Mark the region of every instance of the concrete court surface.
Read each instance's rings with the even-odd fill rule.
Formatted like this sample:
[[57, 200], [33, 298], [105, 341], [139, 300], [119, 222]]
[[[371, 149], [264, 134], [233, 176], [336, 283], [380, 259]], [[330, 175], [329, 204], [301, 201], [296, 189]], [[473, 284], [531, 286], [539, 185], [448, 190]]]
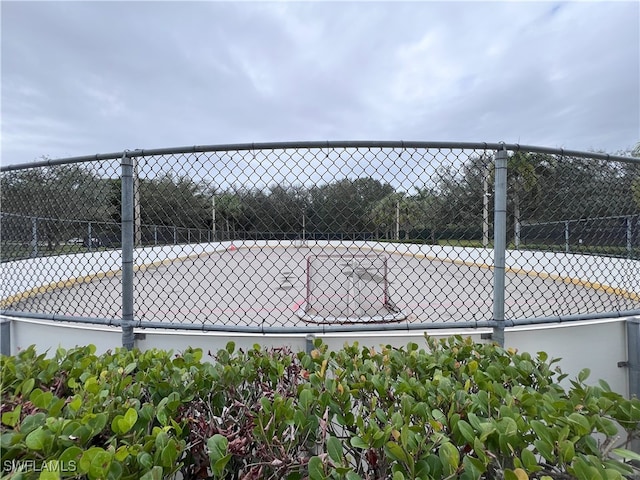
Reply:
[[[277, 327], [289, 327], [315, 324], [300, 317], [307, 295], [307, 257], [314, 255], [350, 255], [371, 253], [369, 248], [327, 247], [243, 247], [241, 243], [227, 250], [140, 269], [135, 274], [135, 320], [155, 322]], [[402, 314], [401, 322], [426, 323], [487, 320], [492, 319], [492, 271], [487, 268], [427, 258], [423, 255], [399, 254], [387, 254], [389, 300]], [[631, 309], [638, 308], [636, 301], [599, 290], [535, 276], [507, 273], [505, 316], [513, 319]], [[97, 278], [92, 281], [34, 296], [13, 305], [8, 309], [100, 318], [120, 318], [120, 275]], [[351, 318], [350, 323], [361, 323], [367, 319]]]

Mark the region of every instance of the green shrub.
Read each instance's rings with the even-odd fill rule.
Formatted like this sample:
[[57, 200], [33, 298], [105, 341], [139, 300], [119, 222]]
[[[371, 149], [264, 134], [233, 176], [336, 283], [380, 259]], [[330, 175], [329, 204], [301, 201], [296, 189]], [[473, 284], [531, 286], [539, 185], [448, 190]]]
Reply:
[[534, 356], [456, 337], [438, 341], [428, 337], [425, 350], [412, 343], [403, 348], [362, 348], [355, 344], [331, 352], [318, 339], [312, 352], [295, 354], [286, 348], [266, 350], [257, 345], [248, 351], [237, 351], [232, 343], [203, 363], [201, 349], [190, 349], [178, 355], [162, 351], [128, 351], [120, 349], [97, 356], [93, 346], [57, 351], [51, 359], [29, 348], [12, 357], [1, 357], [2, 430], [0, 440], [3, 478], [162, 479], [179, 474], [185, 479], [223, 478], [232, 479], [480, 479], [619, 479], [639, 473], [632, 465], [640, 456], [626, 449], [640, 434], [640, 401], [624, 399], [601, 380], [597, 386], [585, 384], [589, 371], [583, 370], [566, 391], [558, 383], [565, 376], [543, 351]]

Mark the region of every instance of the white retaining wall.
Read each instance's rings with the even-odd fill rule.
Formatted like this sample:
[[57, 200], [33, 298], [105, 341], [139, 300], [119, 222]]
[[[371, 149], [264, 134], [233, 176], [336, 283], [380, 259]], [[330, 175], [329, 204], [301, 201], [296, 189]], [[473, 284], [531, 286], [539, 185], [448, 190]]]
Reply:
[[[576, 376], [584, 368], [591, 369], [590, 383], [596, 383], [598, 379], [605, 379], [613, 390], [629, 396], [629, 369], [617, 365], [627, 360], [626, 318], [612, 319], [506, 328], [505, 333], [505, 346], [534, 354], [539, 351], [545, 351], [553, 358], [561, 358], [560, 366], [569, 376], [565, 383]], [[80, 345], [95, 344], [98, 354], [119, 347], [123, 339], [120, 328], [49, 322], [38, 320], [0, 317], [0, 321], [10, 321], [11, 353], [14, 354], [34, 343], [39, 352], [48, 350], [52, 355], [58, 347], [69, 348]], [[172, 330], [136, 329], [137, 337], [135, 345], [142, 350], [157, 348], [180, 352], [190, 346], [202, 348], [206, 356], [208, 351], [214, 353], [225, 346], [228, 341], [235, 341], [237, 348], [249, 349], [256, 343], [265, 346], [288, 346], [295, 352], [307, 349], [307, 336], [303, 334], [252, 334], [205, 332], [191, 332]], [[424, 333], [436, 337], [445, 337], [453, 335], [471, 336], [475, 341], [483, 341], [481, 335], [490, 333], [492, 329], [456, 329], [427, 331], [421, 332], [363, 332], [316, 334], [332, 349], [342, 348], [345, 343], [376, 347], [381, 345], [404, 346], [410, 341], [424, 346]]]

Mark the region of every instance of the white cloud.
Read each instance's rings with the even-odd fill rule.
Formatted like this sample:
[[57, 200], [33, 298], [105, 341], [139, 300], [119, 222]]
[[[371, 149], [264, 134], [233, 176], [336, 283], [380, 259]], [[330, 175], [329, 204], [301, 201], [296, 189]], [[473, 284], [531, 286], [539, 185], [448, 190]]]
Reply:
[[[590, 3], [510, 2], [350, 2], [239, 2], [64, 2], [36, 3], [4, 2], [2, 6], [2, 163], [24, 162], [45, 155], [57, 156], [177, 145], [294, 140], [384, 139], [411, 140], [508, 141], [581, 149], [595, 148], [613, 151], [634, 145], [640, 134], [640, 4], [629, 2]], [[52, 122], [32, 122], [35, 117]]]

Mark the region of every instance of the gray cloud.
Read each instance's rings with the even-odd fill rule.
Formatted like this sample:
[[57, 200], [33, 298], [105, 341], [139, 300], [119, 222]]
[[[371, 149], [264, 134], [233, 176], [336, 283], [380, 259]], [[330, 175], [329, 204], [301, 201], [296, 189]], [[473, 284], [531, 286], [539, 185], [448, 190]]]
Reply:
[[26, 162], [44, 155], [55, 157], [142, 148], [198, 144], [292, 140], [359, 139], [501, 141], [613, 151], [633, 146], [640, 138], [640, 5], [636, 2], [583, 3], [447, 2], [368, 3], [310, 2], [288, 3], [148, 2], [6, 2], [2, 2], [2, 164]]

